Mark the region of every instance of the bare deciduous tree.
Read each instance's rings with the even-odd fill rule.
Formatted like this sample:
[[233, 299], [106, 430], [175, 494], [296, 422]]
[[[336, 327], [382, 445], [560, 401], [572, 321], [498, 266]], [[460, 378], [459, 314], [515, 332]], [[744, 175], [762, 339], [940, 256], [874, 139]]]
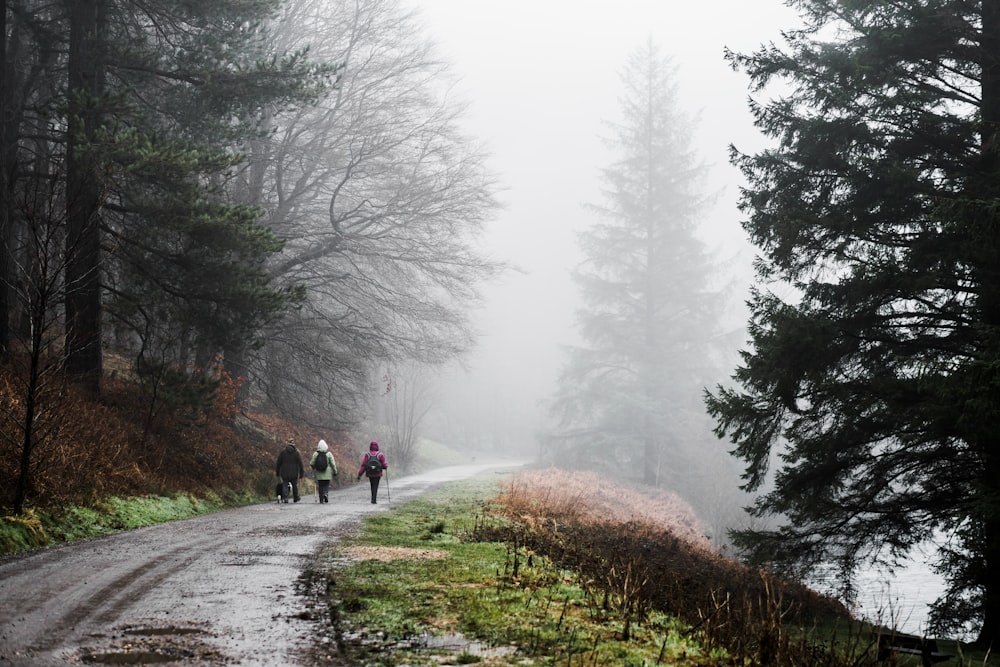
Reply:
[[356, 420], [366, 392], [367, 377], [374, 364], [410, 359], [430, 364], [448, 360], [468, 349], [473, 342], [466, 311], [478, 297], [477, 286], [499, 268], [477, 253], [472, 242], [496, 207], [494, 181], [484, 165], [484, 153], [458, 130], [463, 107], [450, 97], [447, 66], [435, 58], [431, 45], [421, 38], [419, 22], [394, 0], [359, 0], [353, 3], [300, 0], [290, 3], [274, 31], [282, 50], [308, 46], [311, 58], [340, 65], [338, 84], [311, 105], [267, 119], [269, 136], [250, 147], [253, 166], [245, 175], [246, 197], [268, 210], [270, 226], [286, 241], [285, 250], [270, 267], [277, 282], [304, 285], [309, 296], [299, 311], [276, 324], [256, 356], [243, 360], [244, 370], [267, 397], [286, 412], [332, 424]]
[[385, 392], [378, 398], [374, 413], [378, 425], [375, 429], [401, 467], [405, 469], [412, 465], [418, 457], [417, 445], [425, 419], [434, 406], [437, 398], [437, 388], [434, 381], [433, 369], [418, 364], [410, 363], [396, 366], [387, 372], [381, 385]]
[[26, 224], [17, 245], [8, 248], [12, 262], [10, 284], [5, 284], [23, 318], [23, 335], [12, 338], [8, 366], [13, 371], [4, 375], [10, 394], [19, 400], [4, 401], [0, 413], [0, 436], [6, 440], [4, 450], [20, 452], [12, 509], [20, 514], [28, 499], [29, 489], [37, 488], [33, 481], [34, 467], [46, 447], [67, 427], [59, 409], [66, 397], [65, 376], [62, 372], [61, 315], [60, 305], [66, 297], [64, 279], [68, 254], [64, 245], [65, 231], [64, 209], [57, 182], [33, 178], [30, 189], [22, 189], [14, 211]]

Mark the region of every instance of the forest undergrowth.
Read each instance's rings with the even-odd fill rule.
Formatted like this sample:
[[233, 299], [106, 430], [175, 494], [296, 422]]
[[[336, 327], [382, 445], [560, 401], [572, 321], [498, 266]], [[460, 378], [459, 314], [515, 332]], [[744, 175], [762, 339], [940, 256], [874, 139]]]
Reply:
[[0, 368], [0, 477], [4, 482], [0, 487], [0, 554], [74, 539], [142, 526], [269, 498], [275, 482], [274, 467], [279, 450], [293, 437], [306, 461], [320, 438], [326, 439], [337, 461], [355, 461], [358, 455], [344, 433], [324, 433], [271, 415], [237, 406], [238, 382], [219, 372], [201, 382], [162, 383], [154, 387], [125, 372], [112, 370], [103, 378], [100, 398], [89, 396], [68, 383], [52, 387], [39, 396], [26, 467], [27, 481], [24, 511], [12, 513], [18, 479], [25, 473], [24, 371], [13, 362]]

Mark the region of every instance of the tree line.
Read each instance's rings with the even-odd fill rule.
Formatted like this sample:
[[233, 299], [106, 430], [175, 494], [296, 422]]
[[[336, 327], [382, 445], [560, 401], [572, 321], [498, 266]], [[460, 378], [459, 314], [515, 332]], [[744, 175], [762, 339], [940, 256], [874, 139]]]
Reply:
[[4, 0], [0, 78], [0, 356], [19, 370], [25, 400], [4, 436], [20, 438], [24, 478], [31, 463], [33, 426], [69, 383], [98, 398], [106, 372], [128, 372], [157, 400], [192, 400], [219, 372], [242, 380], [240, 399], [316, 426], [341, 429], [359, 420], [373, 380], [398, 362], [440, 363], [464, 352], [473, 342], [466, 313], [480, 283], [500, 268], [475, 251], [473, 241], [496, 207], [495, 186], [481, 150], [460, 132], [461, 103], [450, 96], [448, 67], [437, 59], [416, 18], [392, 0], [228, 0], [220, 2], [101, 0]]

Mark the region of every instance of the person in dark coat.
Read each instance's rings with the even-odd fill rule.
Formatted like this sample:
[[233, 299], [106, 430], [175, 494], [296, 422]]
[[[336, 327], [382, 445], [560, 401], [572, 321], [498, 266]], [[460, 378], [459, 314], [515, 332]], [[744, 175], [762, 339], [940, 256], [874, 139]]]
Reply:
[[[385, 455], [379, 451], [379, 445], [374, 439], [370, 444], [370, 449], [364, 456], [362, 463], [357, 475], [359, 481], [364, 473], [369, 479], [371, 490], [371, 504], [377, 503], [377, 495], [378, 489], [383, 472], [388, 467]], [[380, 463], [377, 472], [369, 469], [368, 463], [370, 458], [375, 459]]]
[[286, 447], [279, 453], [276, 465], [276, 473], [282, 482], [282, 502], [287, 503], [287, 483], [291, 483], [293, 499], [297, 504], [300, 500], [298, 481], [304, 477], [305, 471], [301, 456], [296, 447], [293, 438], [289, 438]]

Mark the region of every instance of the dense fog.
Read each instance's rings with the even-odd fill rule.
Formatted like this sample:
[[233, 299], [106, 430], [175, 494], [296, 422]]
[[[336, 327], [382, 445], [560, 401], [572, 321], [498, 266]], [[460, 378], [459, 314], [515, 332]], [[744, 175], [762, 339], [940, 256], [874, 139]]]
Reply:
[[[0, 137], [0, 348], [9, 364], [8, 476], [18, 467], [12, 505], [18, 513], [30, 498], [32, 469], [47, 450], [64, 448], [66, 387], [83, 402], [139, 401], [138, 459], [184, 469], [200, 445], [157, 436], [211, 415], [225, 421], [232, 437], [260, 437], [260, 423], [276, 419], [322, 431], [344, 451], [378, 438], [404, 472], [439, 464], [444, 453], [510, 455], [678, 493], [702, 520], [707, 537], [755, 565], [798, 579], [832, 566], [840, 594], [850, 599], [857, 570], [898, 566], [929, 543], [949, 587], [930, 612], [935, 632], [975, 633], [984, 645], [1000, 636], [1000, 578], [980, 564], [1000, 560], [998, 432], [1000, 428], [1000, 87], [989, 64], [1000, 57], [1000, 15], [986, 3], [765, 1], [473, 2], [462, 0], [236, 0], [226, 3], [24, 2], [5, 4]], [[224, 439], [199, 432], [205, 444], [222, 447]]]
[[[503, 207], [489, 225], [482, 243], [489, 255], [512, 264], [505, 274], [485, 285], [483, 302], [473, 322], [478, 334], [476, 347], [439, 378], [435, 404], [426, 419], [427, 437], [455, 444], [564, 461], [549, 433], [557, 429], [550, 408], [570, 346], [581, 343], [576, 314], [582, 299], [571, 275], [583, 262], [578, 235], [599, 221], [589, 206], [600, 204], [604, 189], [600, 174], [615, 158], [607, 139], [609, 127], [621, 121], [622, 73], [629, 56], [646, 43], [654, 43], [675, 67], [677, 105], [694, 116], [692, 147], [706, 170], [701, 188], [706, 197], [696, 229], [718, 271], [716, 279], [727, 300], [720, 327], [727, 331], [730, 361], [742, 343], [746, 316], [743, 304], [751, 278], [752, 249], [747, 244], [736, 206], [740, 175], [727, 161], [730, 142], [748, 151], [762, 144], [747, 109], [747, 82], [723, 61], [724, 48], [749, 49], [774, 37], [792, 15], [781, 3], [714, 2], [679, 5], [651, 1], [615, 3], [515, 2], [498, 5], [452, 1], [413, 2], [431, 37], [459, 80], [451, 93], [468, 104], [464, 125], [471, 137], [484, 141], [500, 186]], [[706, 517], [707, 523], [738, 521], [735, 463], [715, 483], [725, 480], [726, 518]], [[707, 460], [723, 457], [726, 446], [704, 427], [700, 447], [714, 448]], [[724, 374], [705, 378], [706, 387], [727, 380]]]
[[[578, 340], [572, 316], [580, 297], [569, 275], [581, 260], [576, 235], [596, 219], [584, 206], [600, 199], [600, 173], [611, 157], [601, 138], [607, 124], [620, 118], [618, 101], [623, 91], [619, 75], [629, 53], [652, 38], [677, 64], [682, 105], [701, 116], [695, 142], [703, 160], [712, 167], [705, 189], [719, 194], [717, 202], [705, 208], [702, 234], [739, 290], [749, 286], [752, 251], [747, 245], [735, 204], [740, 176], [727, 162], [727, 147], [732, 142], [747, 150], [761, 144], [746, 107], [747, 82], [723, 61], [723, 48], [749, 48], [773, 38], [791, 15], [781, 2], [707, 2], [682, 5], [658, 2], [587, 3], [557, 2], [464, 3], [456, 0], [435, 0], [413, 3], [459, 80], [454, 93], [469, 103], [465, 127], [488, 144], [490, 163], [505, 189], [500, 195], [505, 207], [490, 225], [484, 243], [492, 255], [513, 262], [514, 269], [484, 288], [485, 301], [477, 317], [478, 346], [465, 360], [467, 367], [448, 375], [442, 388], [442, 406], [449, 422], [466, 418], [483, 425], [481, 437], [498, 439], [503, 447], [537, 449], [533, 435], [547, 419], [542, 401], [551, 395], [565, 346]], [[741, 293], [735, 293], [730, 321], [734, 328], [745, 324]]]

